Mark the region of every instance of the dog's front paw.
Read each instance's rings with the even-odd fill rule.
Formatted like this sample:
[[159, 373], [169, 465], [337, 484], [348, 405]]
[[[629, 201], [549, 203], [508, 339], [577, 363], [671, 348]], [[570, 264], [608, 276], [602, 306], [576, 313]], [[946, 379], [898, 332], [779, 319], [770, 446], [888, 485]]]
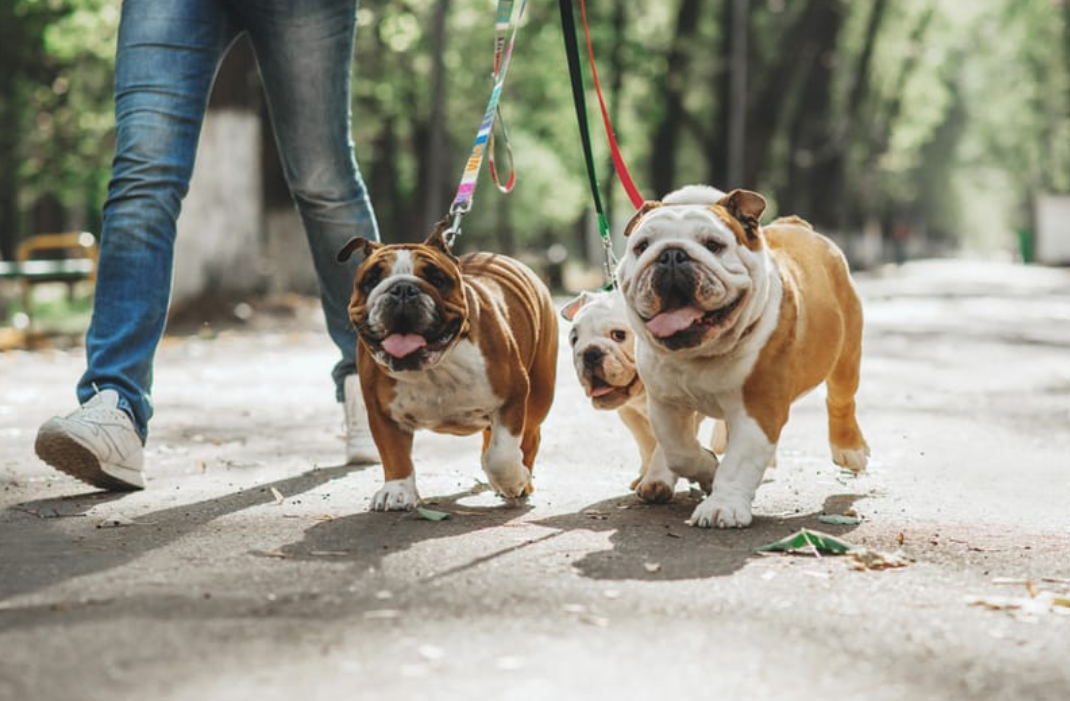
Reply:
[[741, 528], [749, 526], [752, 522], [751, 501], [740, 495], [713, 493], [696, 507], [688, 521], [689, 525], [705, 528]]
[[849, 448], [841, 448], [834, 445], [831, 446], [833, 462], [838, 465], [857, 473], [864, 471], [867, 465], [870, 452], [869, 447], [863, 444], [862, 448], [847, 449]]
[[667, 503], [672, 500], [676, 486], [672, 483], [655, 479], [644, 479], [638, 481], [635, 490], [636, 494], [644, 501], [650, 503]]
[[512, 499], [525, 497], [532, 493], [534, 489], [531, 478], [531, 472], [521, 463], [513, 463], [506, 466], [500, 466], [486, 471], [489, 483], [493, 490], [500, 496], [507, 499]]
[[370, 508], [374, 511], [411, 511], [419, 503], [419, 497], [415, 485], [414, 475], [410, 475], [408, 478], [388, 481], [373, 495]]

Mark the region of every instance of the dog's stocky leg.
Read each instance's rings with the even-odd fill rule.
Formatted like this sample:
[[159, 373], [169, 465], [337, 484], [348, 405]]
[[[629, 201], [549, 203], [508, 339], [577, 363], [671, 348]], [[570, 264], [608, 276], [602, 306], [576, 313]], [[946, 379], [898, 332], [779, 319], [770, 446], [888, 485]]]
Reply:
[[848, 338], [844, 352], [837, 361], [826, 381], [829, 440], [833, 461], [837, 464], [856, 472], [864, 470], [868, 462], [869, 449], [856, 420], [855, 395], [859, 386], [860, 340]]
[[752, 520], [752, 503], [766, 466], [775, 452], [775, 443], [770, 442], [757, 422], [744, 414], [733, 418], [731, 422], [731, 440], [715, 476], [711, 493], [694, 511], [688, 522], [693, 526], [726, 528], [749, 526]]
[[523, 453], [521, 449], [521, 435], [515, 434], [496, 420], [484, 437], [484, 450], [482, 456], [482, 466], [494, 491], [505, 498], [513, 498], [525, 496], [532, 491], [531, 478], [531, 470], [523, 463]]

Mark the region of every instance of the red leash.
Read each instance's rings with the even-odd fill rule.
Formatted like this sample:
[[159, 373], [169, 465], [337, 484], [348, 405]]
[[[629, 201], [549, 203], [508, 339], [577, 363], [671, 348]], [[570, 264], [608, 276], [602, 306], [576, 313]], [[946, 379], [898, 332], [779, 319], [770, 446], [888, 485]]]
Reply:
[[625, 163], [619, 147], [603, 95], [598, 76], [586, 11], [585, 0], [579, 0], [583, 30], [585, 37], [591, 75], [599, 103], [615, 170], [633, 206], [638, 209], [642, 206], [645, 200], [636, 187]]

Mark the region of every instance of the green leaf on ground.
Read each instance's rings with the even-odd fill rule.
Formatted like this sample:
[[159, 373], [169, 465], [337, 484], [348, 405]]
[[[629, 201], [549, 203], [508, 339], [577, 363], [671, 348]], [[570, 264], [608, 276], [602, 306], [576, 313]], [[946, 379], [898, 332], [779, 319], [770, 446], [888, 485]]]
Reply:
[[425, 508], [421, 507], [417, 507], [416, 512], [421, 519], [432, 521], [441, 521], [450, 517], [450, 513]]
[[807, 529], [802, 529], [796, 533], [783, 539], [758, 547], [757, 552], [770, 552], [775, 551], [816, 555], [828, 554], [841, 555], [852, 549], [853, 545], [828, 534]]
[[822, 523], [834, 525], [856, 525], [861, 522], [861, 518], [854, 516], [849, 516], [837, 514], [826, 514], [819, 516], [818, 520]]

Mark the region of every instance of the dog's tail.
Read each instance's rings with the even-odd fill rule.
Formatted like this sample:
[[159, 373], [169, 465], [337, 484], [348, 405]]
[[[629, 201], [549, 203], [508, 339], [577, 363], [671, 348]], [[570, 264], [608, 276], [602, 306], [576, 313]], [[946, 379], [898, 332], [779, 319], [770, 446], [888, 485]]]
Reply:
[[796, 215], [780, 216], [771, 223], [774, 225], [796, 225], [804, 227], [813, 231], [814, 229], [812, 225], [807, 221]]

